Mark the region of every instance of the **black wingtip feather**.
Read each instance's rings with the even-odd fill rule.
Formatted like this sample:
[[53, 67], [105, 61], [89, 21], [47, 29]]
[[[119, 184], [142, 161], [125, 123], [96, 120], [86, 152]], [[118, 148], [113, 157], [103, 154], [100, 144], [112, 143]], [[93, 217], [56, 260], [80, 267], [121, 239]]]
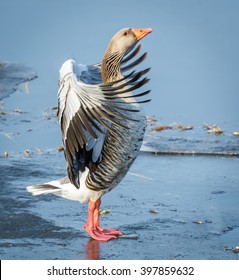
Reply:
[[128, 55], [125, 56], [121, 62], [121, 65], [125, 64], [127, 62], [133, 58], [139, 53], [142, 48], [142, 44], [138, 44], [140, 45], [137, 45], [137, 47], [131, 51]]
[[147, 52], [146, 52], [136, 60], [131, 63], [130, 64], [123, 67], [121, 67], [121, 71], [124, 72], [129, 71], [129, 70], [143, 62], [146, 58], [147, 56]]

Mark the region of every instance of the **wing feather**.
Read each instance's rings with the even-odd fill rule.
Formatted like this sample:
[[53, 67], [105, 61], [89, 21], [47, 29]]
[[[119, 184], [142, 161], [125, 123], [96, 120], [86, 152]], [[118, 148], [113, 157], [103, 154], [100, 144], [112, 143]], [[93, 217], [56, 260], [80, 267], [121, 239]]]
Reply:
[[[84, 171], [86, 167], [91, 170], [92, 163], [95, 167], [100, 162], [105, 141], [105, 137], [110, 130], [113, 134], [112, 126], [127, 128], [124, 120], [137, 121], [128, 116], [126, 112], [139, 112], [139, 107], [125, 106], [125, 100], [134, 97], [144, 96], [150, 92], [148, 90], [141, 93], [131, 94], [131, 92], [137, 90], [149, 81], [147, 78], [140, 78], [149, 71], [149, 68], [138, 72], [133, 71], [117, 81], [106, 84], [102, 84], [101, 79], [100, 64], [86, 66], [78, 64], [73, 60], [68, 60], [61, 66], [58, 96], [58, 119], [61, 126], [63, 143], [65, 148], [64, 150], [67, 163], [67, 172], [70, 180], [77, 188], [81, 187], [79, 181], [80, 173]], [[127, 71], [142, 62], [147, 55], [144, 54], [130, 64], [125, 65], [139, 53], [141, 46], [138, 46], [122, 60], [122, 71]], [[129, 100], [128, 104], [148, 102], [150, 100], [145, 100], [137, 102]]]

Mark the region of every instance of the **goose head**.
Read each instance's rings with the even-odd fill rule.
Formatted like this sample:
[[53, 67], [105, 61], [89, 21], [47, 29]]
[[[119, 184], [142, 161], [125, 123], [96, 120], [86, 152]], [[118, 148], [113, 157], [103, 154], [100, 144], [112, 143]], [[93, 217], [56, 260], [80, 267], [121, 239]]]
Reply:
[[107, 50], [112, 53], [118, 53], [123, 55], [129, 52], [137, 43], [139, 41], [144, 37], [153, 31], [151, 28], [124, 28], [116, 33], [112, 38], [110, 42]]

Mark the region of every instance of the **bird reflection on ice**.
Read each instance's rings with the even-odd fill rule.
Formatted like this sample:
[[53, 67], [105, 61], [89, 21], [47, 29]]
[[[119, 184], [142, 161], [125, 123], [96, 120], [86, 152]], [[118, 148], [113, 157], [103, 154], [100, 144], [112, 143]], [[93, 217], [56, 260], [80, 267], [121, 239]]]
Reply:
[[86, 244], [86, 248], [85, 246], [86, 251], [86, 255], [88, 260], [99, 260], [100, 258], [100, 241], [92, 239], [91, 237]]

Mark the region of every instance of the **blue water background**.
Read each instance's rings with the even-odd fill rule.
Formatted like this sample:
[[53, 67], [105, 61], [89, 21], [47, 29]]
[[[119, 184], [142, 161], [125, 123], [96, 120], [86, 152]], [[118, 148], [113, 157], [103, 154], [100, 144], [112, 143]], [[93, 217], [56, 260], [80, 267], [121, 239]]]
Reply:
[[[73, 58], [84, 64], [91, 64], [100, 62], [110, 38], [115, 32], [124, 27], [152, 27], [155, 31], [142, 41], [145, 50], [150, 54], [142, 67], [153, 67], [149, 75], [151, 79], [148, 88], [152, 89], [151, 95], [152, 103], [143, 106], [147, 116], [156, 115], [159, 124], [168, 124], [176, 122], [194, 126], [194, 132], [187, 132], [176, 136], [171, 132], [166, 132], [156, 135], [157, 143], [165, 143], [156, 149], [164, 149], [169, 139], [177, 138], [169, 148], [177, 147], [178, 139], [191, 137], [195, 139], [208, 137], [207, 133], [201, 128], [204, 123], [211, 123], [219, 125], [225, 132], [221, 138], [212, 136], [208, 138], [210, 142], [220, 141], [220, 147], [233, 145], [229, 151], [237, 151], [238, 139], [231, 134], [239, 129], [239, 115], [238, 111], [239, 97], [239, 81], [238, 77], [239, 69], [239, 40], [237, 34], [239, 26], [239, 1], [199, 1], [193, 0], [171, 1], [127, 1], [123, 0], [118, 3], [113, 3], [109, 1], [78, 1], [74, 0], [62, 1], [32, 1], [28, 0], [18, 1], [0, 1], [0, 9], [2, 13], [0, 20], [0, 32], [1, 36], [0, 53], [0, 60], [25, 64], [35, 69], [39, 77], [29, 85], [30, 95], [16, 94], [5, 100], [5, 109], [12, 110], [19, 108], [29, 115], [25, 118], [32, 121], [28, 125], [22, 120], [25, 126], [22, 131], [31, 130], [39, 125], [33, 121], [44, 115], [47, 108], [57, 105], [58, 72], [61, 65], [67, 58]], [[48, 137], [44, 136], [46, 132], [46, 126], [40, 134], [40, 127], [35, 134], [27, 135], [28, 140], [19, 137], [13, 145], [5, 137], [1, 137], [2, 147], [1, 151], [8, 149], [24, 149], [25, 143], [30, 148], [37, 144], [39, 137], [45, 138], [38, 145], [48, 147], [59, 142], [60, 132], [57, 124], [47, 130]], [[17, 133], [17, 128], [12, 127], [2, 130], [7, 133]], [[192, 149], [211, 150], [204, 141], [201, 146]]]

